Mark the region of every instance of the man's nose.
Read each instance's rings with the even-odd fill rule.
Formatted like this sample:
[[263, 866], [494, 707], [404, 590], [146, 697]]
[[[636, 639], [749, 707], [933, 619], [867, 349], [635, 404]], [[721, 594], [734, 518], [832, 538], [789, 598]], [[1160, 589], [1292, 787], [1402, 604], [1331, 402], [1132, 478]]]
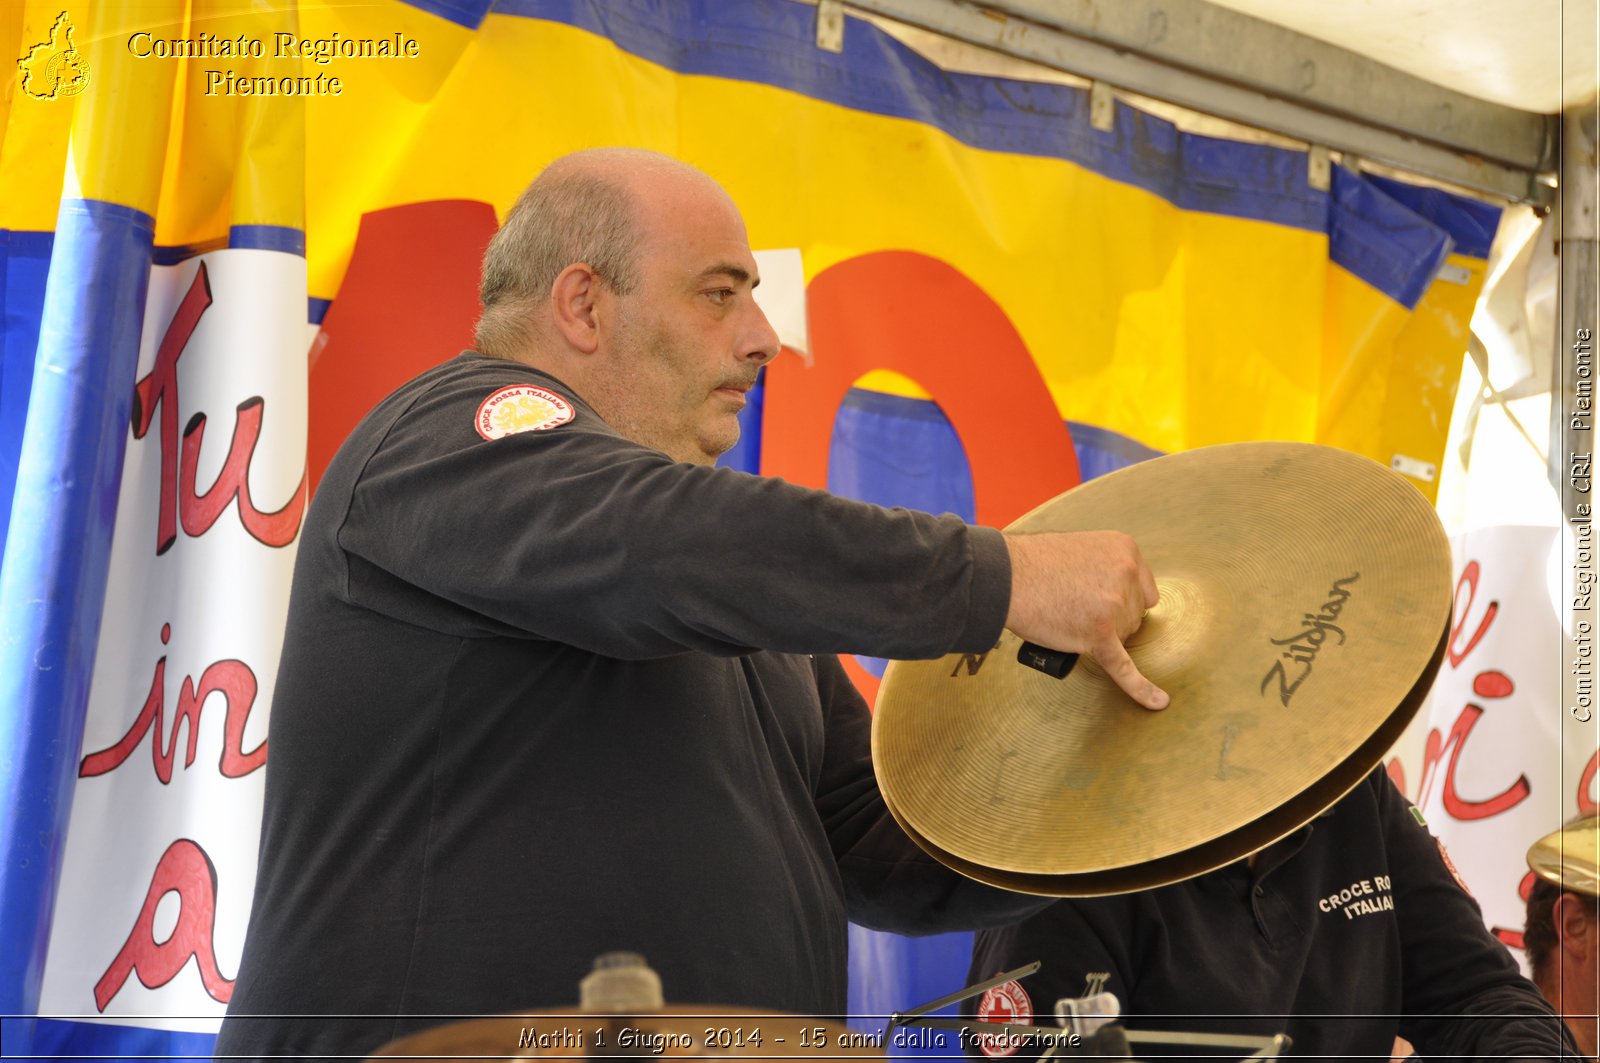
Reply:
[[750, 334], [746, 340], [743, 357], [759, 365], [763, 365], [775, 358], [781, 349], [781, 342], [776, 332], [761, 307], [752, 299], [750, 303], [753, 315]]

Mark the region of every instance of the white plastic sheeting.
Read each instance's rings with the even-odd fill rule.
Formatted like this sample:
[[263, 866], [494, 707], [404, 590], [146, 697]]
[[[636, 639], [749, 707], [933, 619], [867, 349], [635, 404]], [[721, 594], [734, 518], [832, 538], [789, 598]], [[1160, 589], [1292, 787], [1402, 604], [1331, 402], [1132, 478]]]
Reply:
[[1332, 3], [1309, 0], [1209, 0], [1215, 4], [1301, 32], [1462, 93], [1527, 111], [1552, 114], [1585, 102], [1596, 94], [1596, 0], [1342, 0]]

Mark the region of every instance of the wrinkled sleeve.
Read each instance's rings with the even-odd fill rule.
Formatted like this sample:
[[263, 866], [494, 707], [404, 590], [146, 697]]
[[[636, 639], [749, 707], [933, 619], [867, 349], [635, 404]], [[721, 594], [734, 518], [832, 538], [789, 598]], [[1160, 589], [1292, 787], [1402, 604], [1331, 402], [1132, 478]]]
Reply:
[[818, 687], [824, 709], [827, 745], [816, 803], [843, 880], [848, 918], [867, 928], [917, 935], [1001, 925], [1041, 910], [1050, 900], [988, 887], [948, 869], [921, 850], [892, 818], [877, 786], [870, 759], [870, 713], [836, 657], [817, 657]]
[[1436, 839], [1411, 814], [1406, 801], [1385, 775], [1379, 782], [1379, 810], [1396, 885], [1406, 884], [1396, 896], [1396, 916], [1402, 939], [1403, 1017], [1399, 1031], [1423, 1056], [1508, 1060], [1574, 1058], [1578, 1055], [1564, 1024], [1520, 971], [1506, 948], [1486, 929], [1479, 906], [1455, 878]]
[[385, 595], [385, 580], [416, 587], [504, 634], [524, 634], [615, 657], [641, 660], [690, 650], [730, 656], [759, 649], [798, 652], [857, 652], [906, 659], [988, 649], [998, 639], [1009, 602], [1009, 557], [1001, 534], [959, 520], [859, 503], [773, 479], [679, 462], [619, 437], [584, 407], [572, 423], [486, 441], [473, 429], [471, 413], [485, 386], [449, 381], [422, 394], [397, 418], [355, 473], [336, 541], [349, 560], [347, 593], [352, 600], [425, 625], [438, 611], [409, 618], [404, 594]]

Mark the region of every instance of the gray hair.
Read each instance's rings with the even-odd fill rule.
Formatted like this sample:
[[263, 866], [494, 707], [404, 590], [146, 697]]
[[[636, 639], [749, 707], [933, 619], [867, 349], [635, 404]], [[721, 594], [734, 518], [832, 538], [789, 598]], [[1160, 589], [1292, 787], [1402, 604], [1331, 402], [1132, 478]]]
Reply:
[[488, 245], [483, 262], [480, 296], [483, 312], [476, 327], [475, 348], [486, 354], [505, 358], [529, 340], [528, 317], [549, 294], [556, 278], [571, 264], [584, 262], [617, 294], [628, 295], [636, 285], [636, 252], [639, 234], [634, 199], [621, 182], [586, 165], [563, 165], [565, 158], [547, 168], [525, 189]]

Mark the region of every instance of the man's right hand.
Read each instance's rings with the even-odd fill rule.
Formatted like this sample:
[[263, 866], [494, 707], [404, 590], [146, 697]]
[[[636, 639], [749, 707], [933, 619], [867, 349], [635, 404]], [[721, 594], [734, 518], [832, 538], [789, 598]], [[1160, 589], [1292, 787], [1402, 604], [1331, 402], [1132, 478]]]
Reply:
[[1025, 640], [1059, 651], [1089, 654], [1123, 691], [1147, 709], [1162, 709], [1170, 702], [1168, 695], [1140, 673], [1124, 647], [1123, 640], [1137, 630], [1147, 609], [1156, 605], [1159, 597], [1154, 577], [1132, 537], [1117, 531], [1006, 534], [1012, 565], [1012, 597], [1005, 627]]

